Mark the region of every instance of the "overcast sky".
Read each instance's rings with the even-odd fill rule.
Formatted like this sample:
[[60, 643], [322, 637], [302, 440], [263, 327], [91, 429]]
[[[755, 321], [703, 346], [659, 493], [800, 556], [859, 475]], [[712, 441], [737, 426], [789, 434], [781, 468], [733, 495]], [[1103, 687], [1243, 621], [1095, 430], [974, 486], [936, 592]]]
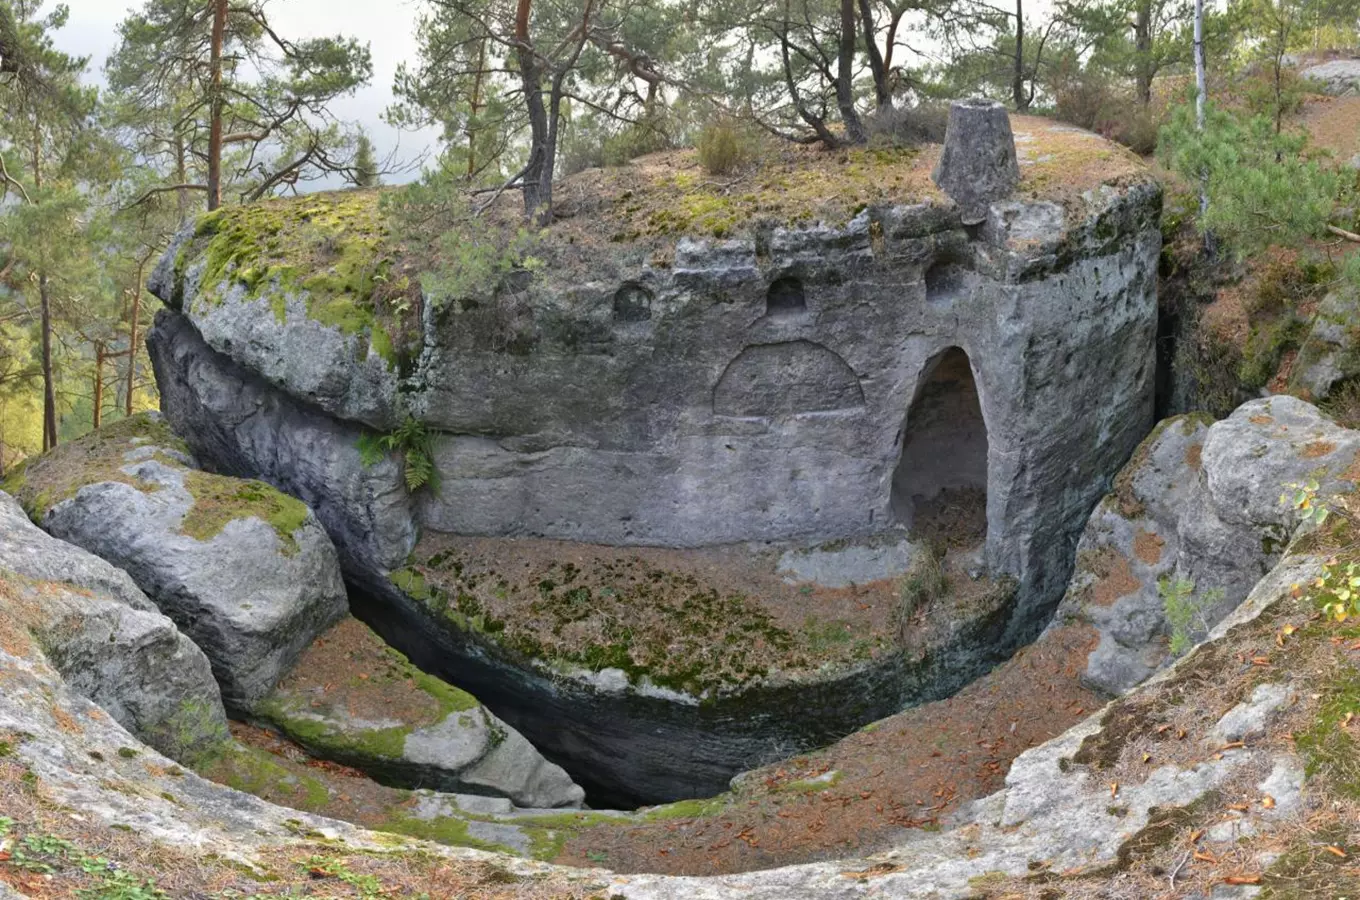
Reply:
[[[342, 119], [357, 121], [370, 131], [380, 159], [396, 149], [403, 160], [413, 160], [433, 147], [436, 135], [400, 132], [382, 123], [380, 116], [391, 100], [392, 79], [399, 61], [415, 57], [414, 23], [419, 5], [418, 0], [275, 0], [269, 7], [276, 28], [290, 39], [343, 34], [370, 43], [375, 73], [369, 85], [333, 106], [336, 113]], [[142, 0], [64, 0], [72, 12], [67, 27], [55, 35], [59, 48], [69, 53], [90, 56], [92, 74], [102, 82], [103, 63], [117, 42], [116, 26], [129, 12], [142, 7]]]

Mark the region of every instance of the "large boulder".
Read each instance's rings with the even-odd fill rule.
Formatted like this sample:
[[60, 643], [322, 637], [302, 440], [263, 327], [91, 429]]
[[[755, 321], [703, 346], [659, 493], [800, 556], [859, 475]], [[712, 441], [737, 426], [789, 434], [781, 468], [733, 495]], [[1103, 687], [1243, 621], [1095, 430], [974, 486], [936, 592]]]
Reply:
[[1326, 400], [1339, 384], [1360, 375], [1360, 294], [1352, 290], [1339, 290], [1327, 295], [1320, 303], [1309, 332], [1291, 368], [1289, 384], [1291, 391], [1315, 402]]
[[1224, 420], [1210, 425], [1200, 416], [1185, 416], [1166, 420], [1149, 436], [1117, 478], [1114, 490], [1094, 511], [1078, 545], [1076, 571], [1051, 627], [1081, 622], [1094, 628], [1100, 640], [1086, 662], [1084, 682], [1111, 694], [1122, 694], [1161, 668], [1236, 607], [1277, 560], [1296, 530], [1297, 518], [1281, 497], [1290, 485], [1317, 479], [1323, 494], [1353, 489], [1360, 434], [1337, 426], [1308, 403], [1285, 394], [1248, 402]]
[[335, 548], [306, 505], [265, 484], [205, 473], [192, 468], [184, 446], [157, 418], [143, 416], [121, 421], [28, 463], [10, 482], [31, 516], [54, 536], [76, 544], [127, 571], [135, 583], [209, 655], [228, 708], [247, 712], [273, 688], [314, 638], [346, 613], [347, 601]]
[[1360, 92], [1360, 59], [1335, 59], [1303, 69], [1300, 74], [1304, 79], [1314, 82], [1324, 93], [1334, 96], [1353, 96]]
[[401, 566], [416, 543], [416, 525], [400, 467], [392, 458], [366, 462], [358, 447], [362, 432], [357, 426], [331, 418], [314, 407], [271, 387], [262, 377], [213, 350], [186, 317], [162, 309], [147, 340], [165, 414], [187, 438], [198, 458], [210, 460], [216, 472], [261, 478], [306, 502], [317, 514], [339, 549], [348, 575]]
[[0, 493], [0, 643], [31, 644], [61, 674], [70, 688], [93, 702], [140, 739], [171, 758], [188, 763], [217, 747], [227, 736], [226, 720], [219, 689], [206, 656], [118, 570], [79, 548], [51, 537], [32, 524], [13, 497]]
[[441, 791], [502, 796], [521, 807], [544, 808], [580, 806], [585, 794], [560, 767], [549, 762], [518, 732], [503, 722], [468, 694], [417, 669], [357, 620], [347, 618], [314, 642], [295, 669], [257, 709], [257, 715], [317, 755], [358, 768], [386, 782], [427, 787]]

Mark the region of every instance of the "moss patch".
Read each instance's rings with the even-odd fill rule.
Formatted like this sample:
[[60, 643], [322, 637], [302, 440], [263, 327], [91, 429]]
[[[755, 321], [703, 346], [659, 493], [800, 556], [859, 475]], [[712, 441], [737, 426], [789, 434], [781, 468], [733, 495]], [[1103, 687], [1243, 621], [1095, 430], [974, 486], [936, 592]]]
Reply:
[[[256, 714], [313, 753], [363, 769], [383, 770], [383, 764], [403, 758], [406, 738], [414, 730], [442, 722], [452, 715], [478, 715], [479, 702], [471, 695], [418, 669], [355, 619], [345, 619], [316, 641], [271, 696], [260, 705]], [[399, 726], [365, 729], [356, 727], [356, 722], [398, 720]]]
[[412, 286], [407, 278], [394, 275], [396, 249], [389, 245], [389, 228], [379, 211], [377, 191], [349, 191], [312, 194], [300, 199], [268, 201], [252, 205], [225, 207], [199, 218], [194, 241], [183, 249], [176, 261], [177, 294], [182, 294], [182, 280], [191, 262], [201, 257], [204, 267], [196, 303], [215, 305], [237, 290], [247, 299], [269, 295], [272, 312], [281, 324], [287, 320], [287, 300], [292, 295], [304, 301], [307, 317], [347, 334], [362, 336], [393, 369], [399, 364], [398, 339], [414, 328], [409, 301]]
[[[1332, 790], [1352, 800], [1360, 800], [1360, 745], [1347, 727], [1360, 713], [1360, 672], [1347, 665], [1325, 684], [1323, 698], [1314, 723], [1307, 729], [1295, 735], [1296, 745], [1307, 761], [1308, 777], [1321, 776], [1327, 781]], [[1346, 640], [1354, 640], [1355, 634], [1352, 629]]]
[[199, 760], [194, 768], [203, 777], [256, 796], [271, 802], [308, 812], [322, 813], [330, 800], [330, 791], [321, 779], [306, 774], [290, 771], [269, 752], [232, 741]]
[[493, 571], [472, 571], [455, 554], [438, 552], [391, 576], [394, 584], [459, 629], [480, 632], [513, 654], [565, 668], [619, 669], [634, 683], [644, 682], [701, 696], [765, 677], [774, 670], [773, 660], [790, 669], [808, 666], [815, 650], [854, 653], [853, 641], [827, 643], [819, 625], [806, 635], [779, 626], [761, 606], [742, 594], [721, 592], [701, 584], [694, 576], [654, 568], [632, 559], [604, 563], [590, 585], [577, 564], [550, 562], [527, 579], [516, 576], [513, 581]]
[[271, 525], [279, 536], [284, 555], [293, 556], [299, 549], [294, 534], [305, 523], [309, 508], [300, 501], [260, 481], [247, 481], [195, 471], [187, 471], [183, 486], [194, 497], [194, 504], [181, 523], [179, 532], [197, 540], [208, 541], [220, 533], [229, 522], [252, 516]]
[[[77, 440], [63, 444], [45, 454], [27, 460], [10, 474], [0, 487], [17, 498], [31, 517], [39, 522], [52, 507], [74, 496], [82, 487], [103, 482], [114, 482], [126, 484], [148, 493], [159, 489], [157, 485], [145, 483], [121, 471], [128, 463], [124, 458], [127, 453], [141, 446], [151, 445], [183, 453], [188, 453], [187, 445], [173, 433], [163, 420], [147, 413], [112, 422]], [[164, 454], [157, 454], [155, 458], [168, 465], [182, 467], [181, 463]]]

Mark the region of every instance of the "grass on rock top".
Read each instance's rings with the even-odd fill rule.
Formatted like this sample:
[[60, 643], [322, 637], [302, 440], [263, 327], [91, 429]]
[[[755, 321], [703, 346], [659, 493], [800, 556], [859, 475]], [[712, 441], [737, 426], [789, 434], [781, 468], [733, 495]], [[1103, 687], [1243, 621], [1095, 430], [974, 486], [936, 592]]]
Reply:
[[[480, 704], [469, 694], [418, 669], [354, 618], [346, 618], [320, 637], [305, 651], [300, 661], [256, 712], [290, 738], [312, 751], [352, 765], [402, 758], [407, 736], [416, 729], [437, 724], [454, 715], [476, 710]], [[385, 723], [395, 720], [401, 725], [365, 728], [363, 723]]]
[[[147, 413], [111, 422], [75, 441], [67, 442], [40, 456], [31, 457], [13, 471], [0, 486], [18, 500], [33, 519], [40, 521], [53, 506], [74, 496], [82, 487], [101, 482], [120, 482], [150, 492], [159, 489], [157, 485], [144, 483], [120, 470], [128, 464], [123, 455], [139, 446], [150, 445], [182, 453], [188, 453], [188, 446], [175, 435], [164, 421]], [[162, 453], [155, 457], [174, 466], [182, 465]]]
[[201, 541], [208, 541], [218, 535], [229, 522], [248, 516], [253, 516], [271, 525], [279, 536], [285, 555], [293, 555], [299, 550], [294, 534], [305, 523], [309, 510], [305, 504], [261, 481], [238, 479], [196, 471], [188, 471], [183, 485], [194, 498], [194, 505], [185, 516], [180, 526], [180, 532]]
[[[534, 255], [544, 263], [541, 276], [568, 285], [616, 267], [621, 256], [667, 266], [678, 237], [733, 239], [778, 226], [844, 225], [864, 210], [947, 201], [930, 176], [940, 154], [939, 144], [912, 148], [852, 148], [834, 152], [775, 143], [762, 147], [746, 168], [719, 179], [706, 174], [694, 149], [671, 150], [640, 157], [625, 165], [584, 171], [564, 179], [556, 192], [558, 220], [535, 237]], [[418, 268], [431, 262], [412, 259], [381, 206], [382, 190], [353, 190], [220, 209], [199, 219], [196, 236], [176, 260], [177, 282], [200, 259], [205, 267], [197, 304], [219, 303], [233, 289], [251, 298], [268, 294], [275, 316], [283, 323], [289, 296], [305, 297], [307, 317], [348, 334], [367, 336], [374, 351], [395, 366], [419, 329], [412, 313], [419, 303]], [[1068, 205], [1069, 218], [1082, 218], [1092, 188], [1152, 179], [1141, 160], [1116, 145], [1041, 117], [1012, 117], [1022, 175], [1016, 199], [1058, 201]], [[471, 225], [480, 234], [503, 235], [507, 247], [523, 227], [522, 201], [510, 191]]]
[[402, 322], [402, 304], [393, 302], [412, 291], [410, 279], [397, 273], [388, 228], [379, 209], [378, 191], [317, 193], [292, 200], [272, 200], [245, 206], [224, 207], [199, 218], [193, 241], [181, 251], [176, 261], [177, 280], [183, 277], [190, 263], [201, 256], [204, 266], [197, 303], [212, 305], [221, 302], [233, 289], [243, 289], [246, 299], [268, 294], [273, 312], [280, 325], [286, 321], [289, 296], [305, 298], [307, 317], [345, 333], [367, 337], [373, 350], [394, 367], [398, 358], [392, 336], [403, 334], [410, 323]]
[[208, 541], [218, 535], [229, 522], [252, 516], [272, 526], [279, 537], [284, 555], [292, 555], [299, 550], [294, 534], [307, 519], [308, 509], [304, 503], [263, 482], [240, 479], [193, 470], [165, 451], [188, 454], [188, 446], [159, 418], [144, 414], [116, 421], [26, 462], [3, 482], [3, 489], [17, 498], [33, 520], [40, 522], [54, 506], [75, 496], [83, 487], [108, 482], [125, 484], [145, 493], [157, 492], [162, 486], [123, 471], [131, 465], [125, 455], [141, 446], [156, 447], [151, 459], [184, 473], [184, 487], [195, 499], [180, 525], [180, 532], [199, 541]]

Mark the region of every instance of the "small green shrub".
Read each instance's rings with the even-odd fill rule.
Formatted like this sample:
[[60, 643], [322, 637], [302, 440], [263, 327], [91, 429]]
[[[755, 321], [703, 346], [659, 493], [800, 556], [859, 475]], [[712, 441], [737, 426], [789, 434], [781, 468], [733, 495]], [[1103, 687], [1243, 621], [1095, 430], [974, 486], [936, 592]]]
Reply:
[[1318, 404], [1321, 409], [1341, 426], [1351, 429], [1360, 429], [1360, 379], [1350, 378], [1332, 388], [1325, 399]]
[[709, 124], [700, 131], [696, 144], [700, 163], [708, 174], [716, 176], [726, 175], [741, 168], [750, 162], [754, 156], [753, 139], [738, 123], [729, 119], [724, 119]]
[[899, 602], [893, 613], [893, 623], [900, 640], [906, 641], [911, 621], [916, 612], [948, 593], [948, 584], [940, 557], [932, 550], [928, 549], [918, 553], [910, 568], [899, 584]]
[[1307, 332], [1307, 323], [1291, 312], [1287, 312], [1278, 319], [1252, 328], [1238, 373], [1238, 379], [1242, 387], [1249, 392], [1265, 387], [1277, 373], [1285, 355], [1288, 351], [1299, 347]]
[[1182, 656], [1196, 643], [1207, 635], [1211, 627], [1206, 616], [1214, 606], [1223, 599], [1223, 591], [1216, 589], [1197, 596], [1194, 583], [1186, 579], [1165, 576], [1159, 581], [1158, 588], [1167, 621], [1171, 628], [1170, 651], [1173, 656]]
[[1260, 275], [1255, 292], [1248, 294], [1244, 300], [1244, 307], [1249, 316], [1272, 315], [1295, 311], [1302, 303], [1320, 298], [1337, 276], [1336, 266], [1328, 261], [1303, 258], [1296, 259], [1287, 257], [1272, 259]]
[[384, 434], [364, 433], [357, 443], [364, 466], [374, 466], [390, 453], [399, 455], [403, 464], [405, 485], [409, 491], [414, 492], [428, 485], [434, 491], [438, 491], [438, 473], [434, 460], [434, 434], [421, 422], [410, 416], [395, 430]]
[[1127, 147], [1139, 155], [1146, 156], [1155, 152], [1163, 116], [1159, 109], [1142, 103], [1125, 88], [1097, 75], [1083, 73], [1065, 81], [1055, 93], [1054, 117], [1062, 121], [1095, 132]]

